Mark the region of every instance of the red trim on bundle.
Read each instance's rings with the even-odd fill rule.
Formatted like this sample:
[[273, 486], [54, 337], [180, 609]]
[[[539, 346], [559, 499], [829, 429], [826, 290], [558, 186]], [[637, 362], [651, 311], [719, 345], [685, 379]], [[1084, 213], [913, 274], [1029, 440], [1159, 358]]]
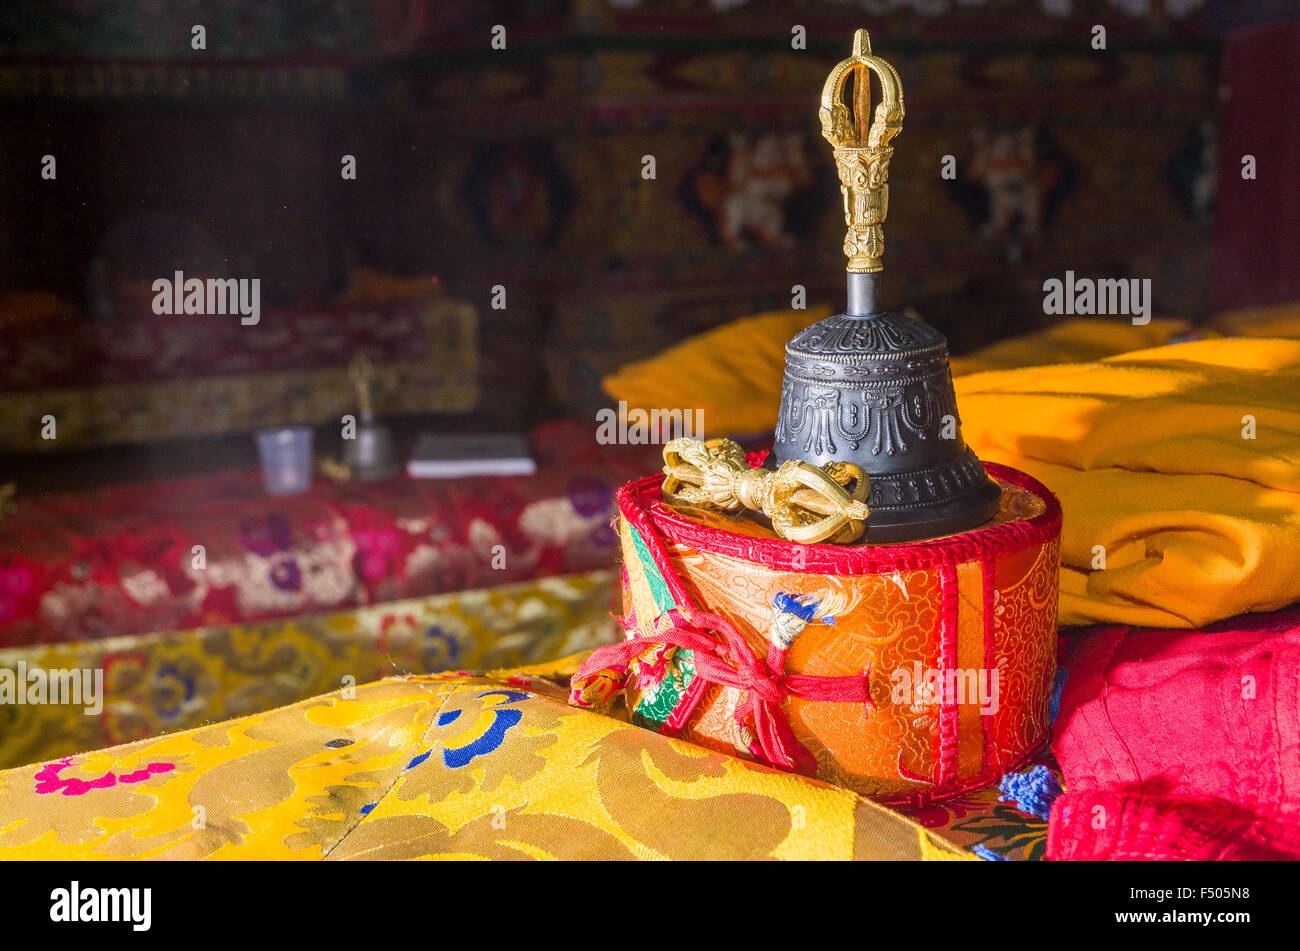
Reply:
[[[996, 560], [987, 556], [981, 559], [981, 567], [983, 606], [984, 666], [990, 674], [996, 669], [995, 609]], [[992, 722], [994, 714], [981, 716], [981, 728], [983, 736], [982, 747], [981, 773], [989, 768], [990, 757], [996, 755], [991, 743], [992, 733]]]
[[874, 574], [896, 570], [932, 569], [939, 566], [1002, 556], [1050, 541], [1060, 532], [1061, 512], [1059, 501], [1047, 488], [1028, 474], [998, 464], [984, 463], [989, 476], [1032, 492], [1046, 504], [1045, 511], [1032, 519], [1012, 521], [929, 540], [892, 545], [808, 545], [781, 540], [752, 538], [705, 526], [665, 506], [659, 499], [663, 477], [660, 473], [624, 485], [617, 494], [620, 512], [642, 530], [643, 537], [654, 534], [701, 551], [729, 556], [779, 570], [838, 575]]
[[[958, 581], [955, 566], [946, 563], [940, 569], [941, 600], [939, 653], [937, 668], [941, 671], [955, 671], [957, 667], [958, 611]], [[958, 723], [959, 709], [955, 699], [955, 688], [952, 696], [946, 695], [946, 680], [941, 686], [936, 786], [945, 786], [955, 778], [957, 763]]]

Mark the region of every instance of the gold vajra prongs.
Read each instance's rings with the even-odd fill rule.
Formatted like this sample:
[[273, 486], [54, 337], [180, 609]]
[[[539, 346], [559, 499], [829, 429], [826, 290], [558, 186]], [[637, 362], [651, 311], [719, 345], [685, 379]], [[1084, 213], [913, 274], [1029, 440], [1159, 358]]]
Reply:
[[[843, 249], [848, 259], [847, 270], [858, 274], [883, 270], [883, 223], [888, 211], [888, 173], [893, 150], [889, 143], [900, 130], [904, 112], [902, 86], [893, 65], [872, 55], [867, 30], [855, 32], [852, 55], [833, 68], [824, 85], [819, 113], [823, 136], [832, 144], [841, 186], [847, 230]], [[870, 106], [870, 74], [875, 73], [883, 96], [872, 113]], [[852, 82], [852, 108], [846, 101], [846, 87]]]
[[776, 533], [787, 540], [809, 544], [826, 541], [843, 544], [859, 540], [866, 531], [868, 480], [862, 469], [853, 463], [833, 462], [821, 468], [798, 460], [788, 460], [775, 471], [750, 467], [740, 446], [729, 439], [714, 439], [703, 442], [692, 439], [675, 439], [664, 445], [664, 501], [731, 513], [749, 510], [768, 516]]

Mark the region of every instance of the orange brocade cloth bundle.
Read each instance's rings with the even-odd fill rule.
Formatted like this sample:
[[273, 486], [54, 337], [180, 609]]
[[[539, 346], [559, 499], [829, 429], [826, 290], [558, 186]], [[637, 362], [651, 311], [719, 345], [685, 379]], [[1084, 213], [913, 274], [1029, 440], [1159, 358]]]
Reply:
[[[1169, 344], [1172, 335], [1188, 331], [1186, 321], [1158, 320], [1138, 327], [1090, 318], [1065, 322], [952, 360], [964, 439], [982, 460], [1013, 466], [1043, 481], [1059, 496], [1063, 512], [1061, 625], [1107, 623], [1191, 629], [1244, 613], [1278, 610], [1300, 597], [1300, 418], [1300, 339], [1300, 307], [1292, 305], [1260, 312], [1222, 315], [1213, 326], [1227, 337]], [[655, 359], [631, 366], [604, 381], [609, 393], [633, 406], [683, 405], [700, 408], [711, 432], [759, 432], [775, 426], [784, 344], [790, 333], [821, 315], [799, 310], [743, 319], [686, 342]]]
[[987, 466], [1002, 490], [999, 512], [989, 524], [960, 534], [913, 543], [863, 546], [805, 545], [783, 541], [757, 523], [687, 506], [668, 507], [661, 500], [659, 475], [633, 482], [619, 492], [626, 640], [594, 652], [572, 680], [571, 703], [602, 711], [622, 692], [634, 723], [699, 745], [809, 775], [892, 804], [920, 804], [989, 784], [1022, 763], [1047, 737], [1049, 702], [1056, 665], [1056, 622], [1061, 514], [1055, 497], [1033, 478], [1005, 466]]

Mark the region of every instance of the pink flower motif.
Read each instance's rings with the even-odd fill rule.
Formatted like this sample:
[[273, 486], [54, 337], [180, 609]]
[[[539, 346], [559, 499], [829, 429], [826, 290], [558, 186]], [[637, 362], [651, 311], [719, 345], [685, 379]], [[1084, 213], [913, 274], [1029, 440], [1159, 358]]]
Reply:
[[32, 572], [23, 566], [5, 569], [0, 569], [0, 592], [21, 595], [26, 594], [30, 591], [32, 584]]
[[912, 820], [927, 828], [943, 828], [975, 811], [979, 810], [987, 806], [987, 801], [976, 792], [964, 794], [943, 801], [912, 809], [903, 810]]
[[354, 531], [354, 540], [357, 551], [354, 562], [357, 573], [365, 580], [372, 581], [382, 578], [389, 574], [389, 570], [392, 559], [399, 547], [399, 540], [394, 530], [367, 530]]
[[60, 777], [61, 771], [72, 764], [72, 757], [66, 757], [60, 760], [48, 763], [35, 775], [35, 793], [40, 794], [48, 794], [60, 792], [64, 795], [75, 796], [83, 795], [93, 789], [107, 789], [119, 784], [131, 784], [145, 781], [152, 775], [171, 771], [176, 768], [174, 764], [166, 763], [150, 763], [140, 770], [119, 775], [109, 772], [96, 779], [87, 780]]
[[37, 600], [33, 572], [29, 567], [20, 565], [0, 569], [0, 622], [8, 623], [23, 617], [34, 617]]

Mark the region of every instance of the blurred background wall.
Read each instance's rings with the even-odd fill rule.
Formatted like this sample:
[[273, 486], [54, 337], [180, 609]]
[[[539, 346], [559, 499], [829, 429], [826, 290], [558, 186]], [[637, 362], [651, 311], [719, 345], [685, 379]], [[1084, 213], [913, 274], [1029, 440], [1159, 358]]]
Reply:
[[[792, 284], [806, 286], [809, 304], [842, 304], [842, 215], [833, 164], [817, 125], [817, 98], [829, 67], [848, 54], [853, 28], [864, 27], [902, 76], [908, 108], [891, 175], [886, 304], [913, 307], [948, 335], [956, 352], [1042, 324], [1042, 280], [1064, 273], [1151, 278], [1157, 315], [1203, 318], [1215, 307], [1300, 296], [1293, 280], [1256, 275], [1262, 249], [1278, 247], [1252, 224], [1263, 208], [1281, 222], [1287, 160], [1296, 171], [1296, 3], [1180, 0], [712, 0], [488, 0], [342, 0], [338, 2], [15, 0], [0, 10], [0, 177], [0, 291], [43, 290], [74, 298], [90, 321], [104, 281], [156, 276], [180, 267], [262, 277], [264, 305], [297, 306], [337, 296], [356, 267], [439, 275], [447, 292], [477, 304], [487, 399], [479, 414], [486, 424], [526, 424], [549, 415], [591, 411], [604, 372], [744, 313], [790, 306]], [[1268, 185], [1222, 194], [1244, 151], [1268, 152]], [[1263, 104], [1235, 120], [1227, 143], [1220, 109], [1232, 89]], [[36, 174], [44, 153], [60, 155], [57, 188]], [[507, 310], [490, 310], [491, 286], [507, 287]], [[340, 178], [342, 155], [356, 156], [356, 181]], [[191, 50], [192, 25], [205, 25], [207, 49]], [[1106, 26], [1106, 50], [1092, 49], [1093, 25]], [[489, 45], [496, 24], [506, 26], [506, 50]], [[1277, 254], [1263, 261], [1272, 276], [1288, 268]], [[1289, 118], [1260, 96], [1277, 89]], [[642, 178], [645, 155], [655, 156], [655, 179]], [[806, 29], [806, 49], [792, 48], [795, 26]], [[945, 155], [955, 159], [955, 178], [940, 175]]]

